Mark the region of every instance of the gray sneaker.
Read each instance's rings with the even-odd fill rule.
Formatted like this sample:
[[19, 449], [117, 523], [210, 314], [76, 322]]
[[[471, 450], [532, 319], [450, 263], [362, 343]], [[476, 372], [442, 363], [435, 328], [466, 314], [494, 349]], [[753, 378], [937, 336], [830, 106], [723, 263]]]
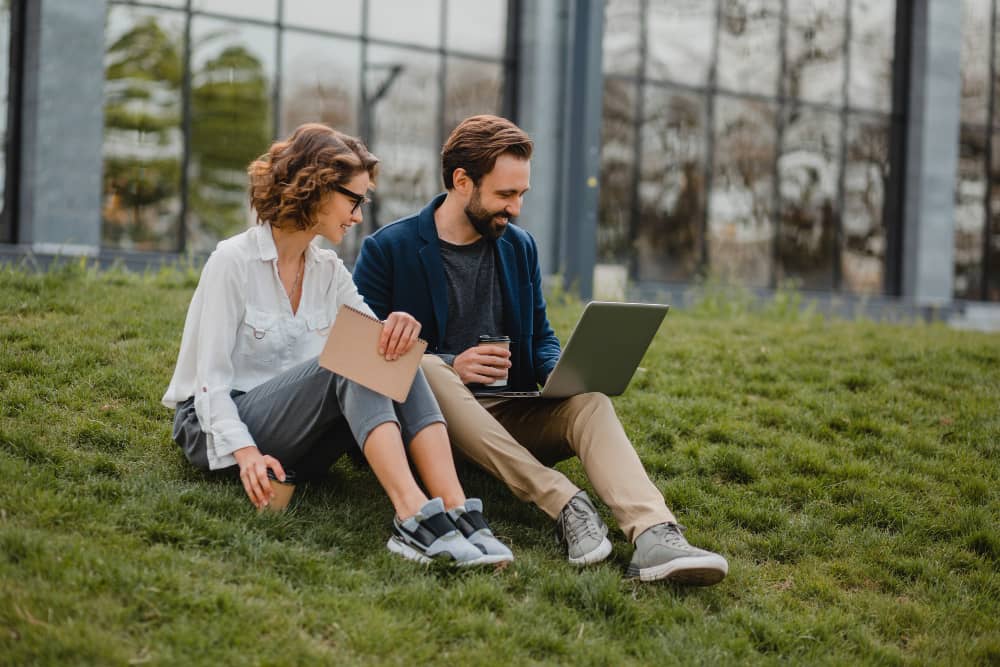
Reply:
[[725, 577], [728, 571], [728, 563], [721, 555], [691, 546], [682, 534], [683, 527], [675, 523], [662, 523], [651, 527], [638, 536], [635, 542], [635, 551], [627, 571], [627, 576], [646, 581], [654, 581], [663, 579], [682, 584], [707, 586], [717, 583]]
[[464, 505], [448, 511], [448, 515], [465, 538], [483, 552], [483, 556], [478, 560], [476, 564], [488, 564], [505, 565], [515, 559], [511, 550], [496, 538], [483, 516], [483, 505], [481, 500], [476, 498], [467, 498]]
[[461, 568], [472, 565], [482, 565], [483, 552], [464, 537], [446, 512], [441, 498], [432, 498], [414, 516], [402, 521], [394, 516], [393, 523], [393, 534], [386, 545], [389, 550], [408, 559], [427, 564], [435, 558]]
[[569, 563], [580, 566], [597, 563], [607, 558], [613, 548], [606, 536], [608, 530], [585, 491], [580, 491], [570, 499], [557, 518], [556, 528], [557, 542], [567, 544]]

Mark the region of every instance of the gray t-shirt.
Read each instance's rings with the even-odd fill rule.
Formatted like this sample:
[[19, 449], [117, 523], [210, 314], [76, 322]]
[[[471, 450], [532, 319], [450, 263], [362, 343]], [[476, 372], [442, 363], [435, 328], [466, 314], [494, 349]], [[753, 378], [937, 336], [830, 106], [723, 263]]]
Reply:
[[440, 344], [441, 356], [451, 363], [456, 355], [478, 344], [478, 337], [483, 334], [502, 335], [503, 317], [502, 297], [496, 265], [494, 243], [481, 238], [473, 243], [465, 245], [455, 245], [439, 239], [448, 293], [448, 323]]

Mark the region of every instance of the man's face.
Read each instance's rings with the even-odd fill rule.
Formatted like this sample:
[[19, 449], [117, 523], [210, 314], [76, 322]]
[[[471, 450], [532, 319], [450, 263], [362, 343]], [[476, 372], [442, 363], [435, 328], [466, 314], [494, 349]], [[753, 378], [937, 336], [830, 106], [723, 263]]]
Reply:
[[464, 209], [469, 221], [478, 233], [489, 240], [497, 240], [506, 230], [507, 224], [519, 215], [524, 195], [530, 187], [530, 161], [505, 153], [498, 158], [493, 169], [482, 178], [478, 186], [473, 186], [471, 196]]

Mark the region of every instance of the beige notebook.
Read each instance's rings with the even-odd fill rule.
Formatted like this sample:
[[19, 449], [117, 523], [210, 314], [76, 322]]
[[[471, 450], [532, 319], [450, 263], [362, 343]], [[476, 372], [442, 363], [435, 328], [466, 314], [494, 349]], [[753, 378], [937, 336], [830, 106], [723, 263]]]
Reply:
[[379, 320], [346, 305], [341, 305], [324, 348], [319, 358], [319, 365], [398, 402], [405, 402], [427, 344], [424, 340], [418, 339], [406, 354], [394, 361], [388, 361], [378, 353], [378, 344], [383, 325]]

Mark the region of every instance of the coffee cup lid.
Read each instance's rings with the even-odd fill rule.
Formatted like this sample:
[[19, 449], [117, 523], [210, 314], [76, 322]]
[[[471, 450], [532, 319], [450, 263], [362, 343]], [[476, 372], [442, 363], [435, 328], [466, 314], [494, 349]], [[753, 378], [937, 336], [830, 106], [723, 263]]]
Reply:
[[509, 336], [503, 335], [488, 335], [484, 334], [479, 336], [479, 341], [481, 344], [486, 343], [509, 343], [511, 340]]

